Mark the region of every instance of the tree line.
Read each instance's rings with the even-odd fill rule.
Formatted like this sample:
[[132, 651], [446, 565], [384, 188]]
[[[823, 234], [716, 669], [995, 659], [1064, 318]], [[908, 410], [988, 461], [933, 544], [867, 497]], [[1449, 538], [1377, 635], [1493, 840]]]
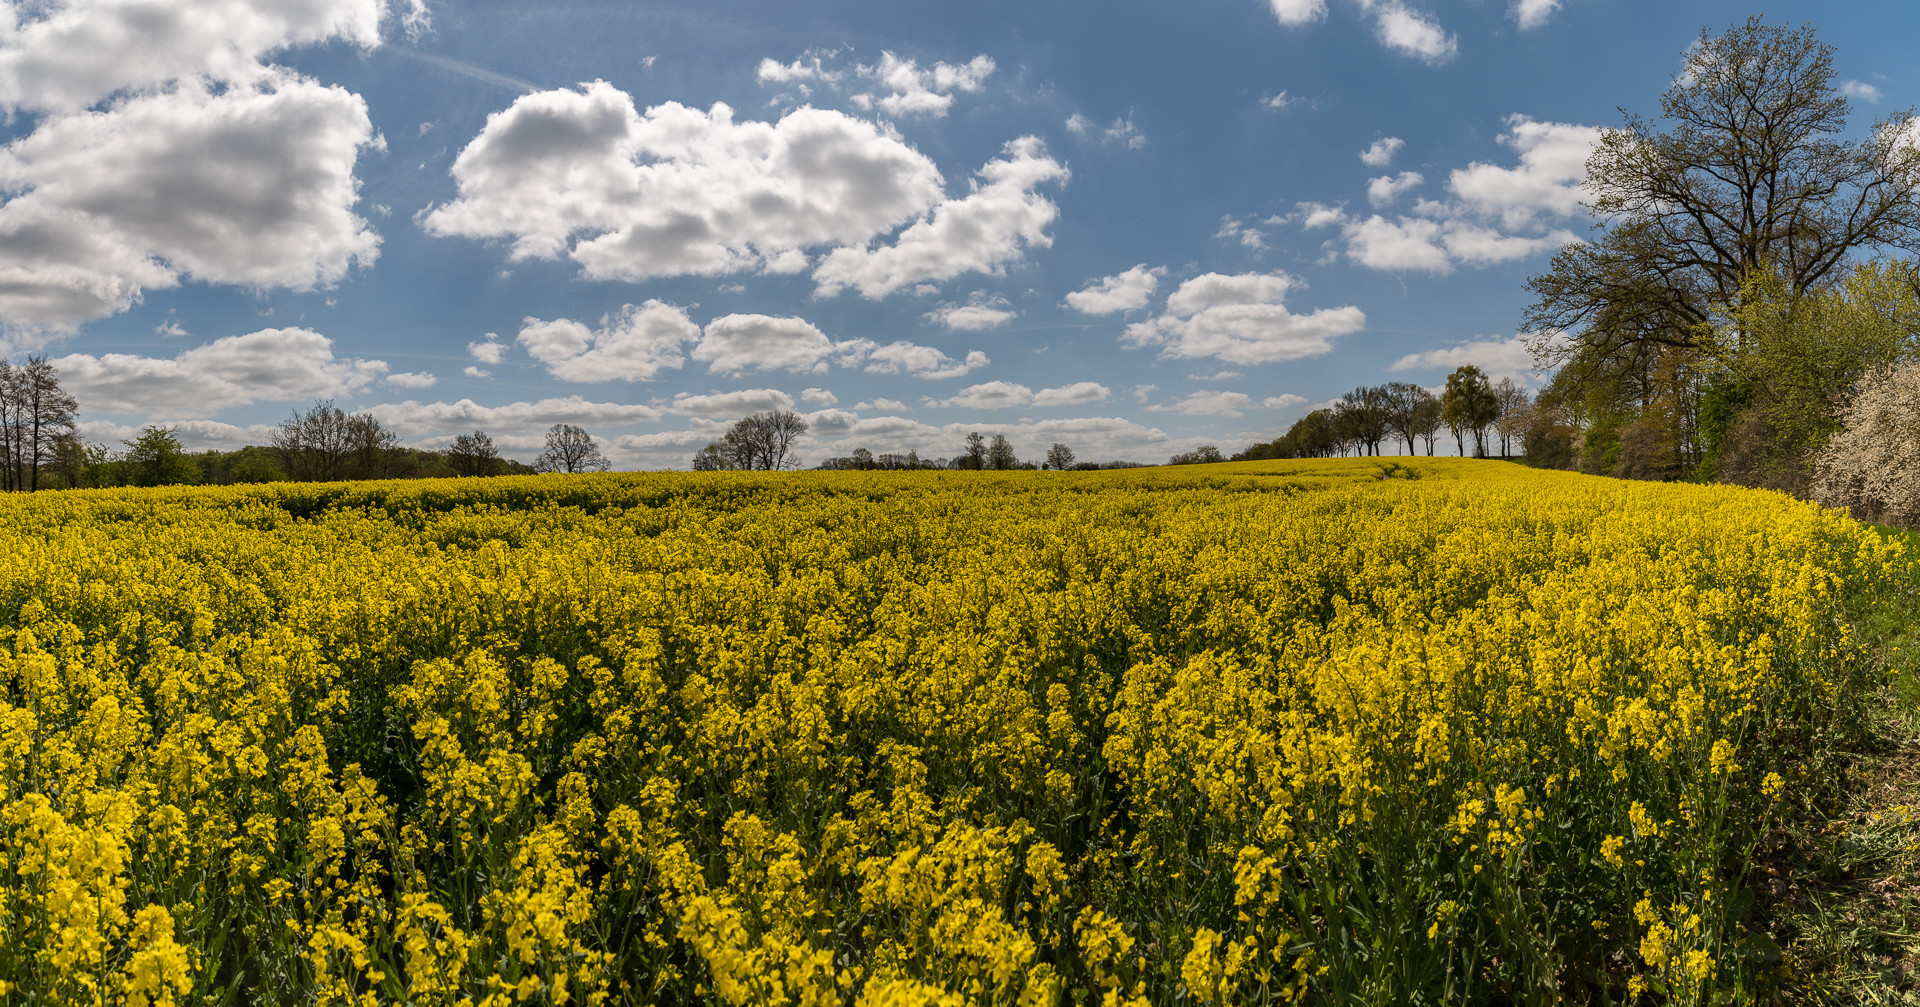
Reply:
[[82, 442], [76, 423], [78, 402], [59, 387], [58, 374], [44, 356], [30, 356], [23, 365], [0, 359], [0, 490], [13, 491], [75, 488], [493, 476], [547, 472], [574, 473], [606, 470], [610, 466], [594, 438], [580, 426], [556, 423], [547, 432], [542, 450], [532, 465], [501, 456], [491, 436], [480, 430], [459, 434], [443, 449], [433, 450], [400, 445], [398, 435], [369, 413], [348, 413], [329, 399], [295, 412], [272, 431], [266, 445], [248, 445], [232, 451], [187, 451], [173, 426], [147, 425], [118, 447]]
[[[1123, 461], [1100, 463], [1079, 461], [1070, 446], [1054, 442], [1039, 460], [1019, 458], [1009, 437], [996, 433], [990, 438], [976, 431], [968, 433], [959, 451], [954, 457], [922, 458], [916, 448], [902, 453], [876, 453], [865, 447], [856, 448], [848, 455], [825, 458], [815, 467], [822, 470], [951, 470], [974, 471], [1047, 470], [1059, 471], [1112, 469], [1138, 467], [1138, 463]], [[794, 443], [811, 428], [805, 418], [790, 410], [773, 410], [750, 415], [732, 424], [723, 436], [710, 442], [692, 456], [691, 467], [696, 471], [779, 471], [795, 466]], [[1194, 460], [1189, 456], [1176, 456], [1171, 465]], [[1213, 453], [1211, 460], [1222, 460], [1216, 447], [1202, 448]]]
[[1358, 388], [1297, 420], [1281, 437], [1234, 454], [1233, 460], [1362, 456], [1378, 456], [1394, 439], [1400, 442], [1403, 454], [1416, 455], [1420, 446], [1431, 457], [1442, 429], [1450, 433], [1459, 456], [1491, 457], [1511, 457], [1516, 445], [1528, 445], [1530, 454], [1549, 449], [1558, 435], [1533, 407], [1532, 395], [1510, 376], [1493, 381], [1476, 365], [1463, 365], [1450, 374], [1440, 396], [1417, 384], [1400, 382]]

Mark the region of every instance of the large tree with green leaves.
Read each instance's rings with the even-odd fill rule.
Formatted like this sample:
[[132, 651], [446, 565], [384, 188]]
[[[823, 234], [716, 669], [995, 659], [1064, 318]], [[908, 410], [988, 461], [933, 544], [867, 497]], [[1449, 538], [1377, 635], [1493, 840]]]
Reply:
[[1586, 165], [1587, 204], [1599, 221], [1594, 240], [1565, 247], [1529, 285], [1537, 298], [1524, 319], [1536, 357], [1586, 396], [1625, 401], [1647, 392], [1647, 377], [1675, 352], [1691, 354], [1714, 338], [1715, 323], [1740, 304], [1743, 288], [1756, 271], [1771, 271], [1792, 297], [1825, 287], [1863, 249], [1920, 250], [1920, 129], [1910, 111], [1889, 115], [1858, 137], [1847, 139], [1850, 103], [1836, 85], [1832, 47], [1820, 41], [1812, 27], [1771, 26], [1755, 16], [1715, 37], [1704, 30], [1663, 97], [1658, 121], [1625, 112], [1622, 126], [1606, 130]]

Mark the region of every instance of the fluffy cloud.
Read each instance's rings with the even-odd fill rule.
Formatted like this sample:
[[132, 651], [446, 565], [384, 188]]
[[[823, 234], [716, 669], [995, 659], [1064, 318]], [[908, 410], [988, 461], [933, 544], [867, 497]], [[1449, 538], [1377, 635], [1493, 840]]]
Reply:
[[1406, 142], [1400, 138], [1388, 136], [1379, 139], [1358, 154], [1360, 159], [1366, 166], [1378, 168], [1387, 166]]
[[1849, 97], [1864, 100], [1870, 103], [1877, 103], [1882, 97], [1881, 91], [1874, 85], [1856, 80], [1849, 80], [1843, 82], [1841, 89], [1844, 94]]
[[352, 173], [360, 150], [376, 144], [364, 101], [344, 90], [281, 74], [266, 85], [218, 90], [190, 81], [169, 92], [135, 96], [103, 111], [47, 116], [34, 131], [0, 151], [0, 189], [19, 193], [0, 207], [0, 318], [17, 325], [65, 327], [127, 309], [143, 290], [175, 286], [183, 276], [214, 283], [306, 289], [338, 282], [353, 265], [374, 260], [380, 240], [353, 211], [359, 183]]
[[1052, 407], [1079, 404], [1103, 400], [1110, 395], [1110, 389], [1096, 382], [1083, 382], [1035, 391], [1024, 385], [1005, 381], [994, 381], [971, 386], [944, 400], [926, 399], [928, 405], [937, 408], [1003, 409], [1029, 406]]
[[1370, 179], [1368, 187], [1368, 197], [1371, 204], [1376, 207], [1384, 207], [1397, 201], [1399, 197], [1424, 183], [1424, 178], [1419, 172], [1404, 171], [1395, 176], [1381, 176]]
[[779, 84], [795, 82], [816, 81], [831, 83], [841, 79], [842, 72], [826, 67], [825, 61], [837, 55], [837, 51], [810, 50], [791, 63], [783, 64], [771, 58], [763, 58], [758, 67], [756, 76], [759, 82]]
[[[1389, 218], [1379, 214], [1351, 218], [1342, 208], [1318, 203], [1300, 202], [1296, 216], [1304, 228], [1339, 227], [1346, 257], [1357, 263], [1381, 271], [1423, 271], [1442, 276], [1461, 264], [1478, 266], [1512, 261], [1548, 252], [1579, 239], [1565, 224], [1582, 213], [1584, 162], [1601, 134], [1596, 128], [1560, 123], [1542, 123], [1517, 115], [1507, 119], [1509, 129], [1497, 141], [1518, 153], [1516, 167], [1476, 161], [1449, 174], [1447, 200], [1418, 200], [1411, 213]], [[1378, 208], [1394, 201], [1423, 180], [1416, 172], [1372, 178], [1368, 197]]]
[[437, 377], [431, 373], [419, 372], [399, 372], [387, 375], [384, 380], [384, 384], [393, 387], [411, 389], [418, 389], [431, 387], [437, 383]]
[[1035, 394], [1033, 404], [1040, 407], [1070, 405], [1104, 400], [1110, 396], [1110, 389], [1098, 382], [1084, 381], [1058, 387], [1042, 389]]
[[866, 360], [865, 370], [870, 373], [887, 374], [903, 373], [914, 377], [931, 380], [940, 380], [958, 377], [988, 365], [991, 361], [983, 351], [969, 350], [964, 360], [956, 361], [937, 348], [901, 341], [879, 346], [861, 341], [865, 344], [849, 348], [860, 353]]
[[1165, 312], [1156, 318], [1128, 326], [1122, 341], [1136, 347], [1159, 346], [1163, 357], [1211, 357], [1235, 364], [1261, 364], [1319, 355], [1331, 350], [1333, 338], [1364, 329], [1365, 315], [1355, 306], [1321, 309], [1307, 315], [1293, 315], [1282, 302], [1295, 280], [1285, 273], [1228, 275], [1211, 272], [1184, 282], [1168, 299]]
[[1389, 371], [1451, 371], [1463, 365], [1474, 365], [1491, 374], [1517, 374], [1534, 370], [1533, 358], [1527, 347], [1527, 336], [1516, 336], [1508, 339], [1481, 339], [1443, 348], [1402, 356], [1389, 365]]
[[359, 187], [352, 170], [362, 148], [380, 146], [360, 97], [260, 62], [270, 52], [337, 39], [368, 47], [378, 45], [385, 0], [314, 0], [270, 5], [237, 0], [49, 0], [0, 7], [0, 111], [40, 113], [31, 131], [0, 150], [0, 191], [12, 196], [0, 206], [0, 323], [25, 328], [65, 328], [127, 309], [145, 290], [175, 287], [183, 278], [258, 288], [308, 289], [329, 284], [377, 256], [378, 238], [352, 210]]
[[1007, 143], [1002, 157], [985, 164], [967, 197], [944, 200], [920, 220], [904, 230], [891, 245], [837, 248], [825, 256], [814, 273], [820, 296], [830, 296], [850, 287], [873, 300], [913, 283], [944, 280], [967, 273], [1002, 275], [1007, 265], [1022, 259], [1025, 247], [1049, 247], [1052, 240], [1044, 228], [1058, 216], [1058, 206], [1034, 190], [1047, 182], [1065, 182], [1070, 175], [1066, 167], [1046, 154], [1043, 142], [1029, 135]]
[[803, 390], [801, 398], [809, 404], [824, 406], [832, 406], [838, 403], [838, 397], [829, 390], [811, 387]]
[[589, 278], [636, 280], [661, 276], [803, 269], [808, 247], [866, 242], [917, 216], [940, 200], [943, 179], [931, 160], [871, 123], [833, 110], [800, 107], [776, 122], [735, 121], [732, 108], [720, 103], [704, 112], [671, 102], [637, 112], [630, 96], [601, 80], [579, 88], [528, 94], [493, 116], [452, 165], [459, 196], [421, 216], [424, 226], [434, 234], [511, 239], [514, 260], [571, 256]]
[[1303, 228], [1308, 229], [1339, 225], [1346, 221], [1347, 215], [1342, 207], [1310, 202], [1301, 202], [1298, 206]]
[[980, 331], [998, 327], [1017, 317], [1019, 313], [1005, 297], [976, 291], [965, 305], [943, 302], [925, 316], [928, 320], [940, 324], [953, 331]]
[[[1371, 19], [1377, 41], [1391, 50], [1437, 65], [1447, 62], [1457, 53], [1457, 40], [1428, 15], [1414, 9], [1402, 0], [1358, 0], [1357, 5], [1362, 15]], [[1327, 12], [1326, 0], [1269, 0], [1273, 13], [1284, 26], [1297, 27], [1321, 20]], [[1540, 3], [1542, 0], [1519, 0], [1523, 3]]]
[[564, 423], [586, 427], [627, 425], [660, 419], [661, 411], [648, 405], [594, 402], [577, 395], [495, 406], [482, 406], [467, 398], [454, 402], [421, 403], [413, 400], [371, 406], [363, 410], [403, 437], [415, 438], [436, 434], [452, 434], [479, 429], [486, 430], [502, 443], [522, 448], [539, 445], [539, 437], [553, 424]]
[[702, 395], [679, 394], [667, 405], [670, 410], [677, 413], [705, 418], [726, 417], [738, 417], [757, 412], [791, 409], [795, 400], [783, 391], [763, 388]]
[[1251, 404], [1251, 397], [1243, 393], [1226, 391], [1196, 391], [1173, 403], [1149, 406], [1149, 411], [1162, 412], [1175, 412], [1183, 415], [1198, 416], [1217, 416], [1238, 417], [1243, 415], [1242, 411]]
[[[652, 380], [662, 369], [678, 369], [683, 365], [682, 346], [700, 339], [702, 330], [679, 307], [651, 298], [641, 305], [626, 304], [618, 313], [603, 317], [597, 330], [570, 319], [543, 320], [528, 316], [516, 340], [556, 378], [575, 382], [634, 381]], [[498, 356], [487, 362], [498, 363]]]
[[1498, 136], [1498, 142], [1515, 150], [1519, 156], [1519, 166], [1510, 168], [1477, 161], [1451, 173], [1448, 188], [1475, 213], [1496, 218], [1509, 230], [1531, 226], [1543, 219], [1565, 219], [1581, 212], [1585, 163], [1603, 133], [1599, 128], [1565, 123], [1538, 122], [1520, 114], [1507, 118], [1508, 131]]
[[1297, 26], [1315, 22], [1324, 18], [1327, 11], [1326, 0], [1269, 0], [1272, 12], [1281, 24], [1289, 26]]
[[760, 314], [730, 314], [710, 321], [692, 353], [693, 359], [708, 363], [711, 372], [725, 374], [749, 370], [763, 371], [779, 369], [800, 372], [823, 366], [825, 359], [835, 352], [835, 344], [813, 324], [800, 317], [779, 317]]
[[503, 361], [507, 348], [505, 344], [499, 341], [498, 335], [493, 332], [487, 332], [482, 341], [470, 342], [467, 349], [473, 359], [486, 364], [497, 364]]
[[1261, 402], [1264, 407], [1270, 409], [1284, 409], [1305, 403], [1307, 399], [1303, 396], [1290, 393], [1286, 393], [1281, 395], [1268, 397]]
[[1187, 375], [1187, 379], [1193, 381], [1220, 381], [1236, 379], [1243, 376], [1242, 372], [1229, 369], [1225, 369], [1210, 373], [1191, 373]]
[[1093, 281], [1078, 291], [1068, 293], [1065, 298], [1067, 304], [1077, 311], [1091, 315], [1104, 315], [1137, 309], [1145, 306], [1157, 290], [1159, 281], [1167, 271], [1165, 266], [1149, 268], [1142, 263], [1123, 272]]
[[1457, 40], [1429, 16], [1410, 7], [1400, 0], [1361, 0], [1362, 8], [1374, 18], [1376, 38], [1387, 48], [1418, 58], [1433, 66], [1450, 61], [1457, 52]]
[[860, 76], [873, 78], [885, 93], [855, 95], [852, 100], [863, 109], [877, 106], [886, 113], [897, 118], [916, 115], [938, 118], [946, 115], [954, 100], [953, 91], [977, 92], [996, 67], [994, 61], [983, 53], [964, 64], [934, 63], [931, 67], [921, 68], [913, 59], [903, 59], [888, 51], [884, 51], [878, 65], [857, 67]]
[[1519, 28], [1524, 31], [1542, 27], [1560, 7], [1564, 0], [1516, 0], [1512, 9], [1512, 14]]
[[335, 357], [329, 337], [305, 328], [277, 328], [218, 339], [167, 359], [123, 354], [72, 354], [52, 360], [64, 388], [79, 400], [88, 413], [141, 414], [163, 419], [203, 418], [227, 408], [259, 402], [300, 401], [353, 394], [385, 376], [389, 368], [384, 361]]
[[[874, 299], [910, 284], [973, 272], [998, 275], [1029, 246], [1046, 247], [1057, 206], [1032, 190], [1041, 183], [1066, 180], [1068, 172], [1032, 137], [1008, 143], [1005, 157], [988, 162], [966, 197], [948, 199], [938, 168], [889, 129], [838, 111], [802, 106], [774, 122], [738, 121], [724, 103], [703, 112], [670, 102], [638, 112], [629, 95], [600, 80], [580, 88], [528, 94], [489, 120], [453, 163], [458, 197], [421, 214], [422, 225], [434, 235], [510, 240], [514, 260], [570, 257], [588, 278], [635, 280], [664, 276], [802, 272], [810, 266], [810, 249], [830, 248], [813, 273], [823, 296], [851, 287]], [[911, 222], [890, 245], [872, 243]]]
[[0, 13], [0, 108], [76, 112], [118, 92], [138, 90], [186, 77], [205, 76], [226, 84], [253, 85], [268, 73], [259, 59], [275, 51], [339, 38], [368, 49], [379, 44], [379, 26], [387, 6], [380, 0], [306, 0], [284, 3], [261, 3], [250, 0], [53, 0], [28, 4]]

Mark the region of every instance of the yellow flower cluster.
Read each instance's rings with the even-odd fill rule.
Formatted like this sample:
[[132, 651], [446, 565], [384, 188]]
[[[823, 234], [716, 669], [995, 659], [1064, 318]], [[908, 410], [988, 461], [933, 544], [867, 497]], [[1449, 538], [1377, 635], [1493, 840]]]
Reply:
[[1356, 459], [1093, 473], [662, 474], [46, 494], [0, 500], [0, 1003], [152, 1005], [226, 1001], [505, 1007], [518, 1004], [1015, 1005], [1550, 1000], [1582, 982], [1593, 1000], [1642, 992], [1684, 1004], [1743, 987], [1738, 863], [1780, 799], [1793, 765], [1847, 707], [1856, 652], [1838, 608], [1843, 587], [1884, 576], [1892, 548], [1842, 516], [1778, 496], [1723, 488], [1627, 484], [1489, 463], [1422, 459], [1407, 480]]

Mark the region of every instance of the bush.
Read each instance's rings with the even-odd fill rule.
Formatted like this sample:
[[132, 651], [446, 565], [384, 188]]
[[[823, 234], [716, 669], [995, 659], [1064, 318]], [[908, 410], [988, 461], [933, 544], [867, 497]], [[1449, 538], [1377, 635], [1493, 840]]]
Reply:
[[1850, 508], [1856, 518], [1907, 527], [1920, 526], [1920, 361], [1908, 361], [1864, 380], [1857, 394], [1841, 414], [1842, 428], [1816, 456], [1812, 495], [1823, 505]]

